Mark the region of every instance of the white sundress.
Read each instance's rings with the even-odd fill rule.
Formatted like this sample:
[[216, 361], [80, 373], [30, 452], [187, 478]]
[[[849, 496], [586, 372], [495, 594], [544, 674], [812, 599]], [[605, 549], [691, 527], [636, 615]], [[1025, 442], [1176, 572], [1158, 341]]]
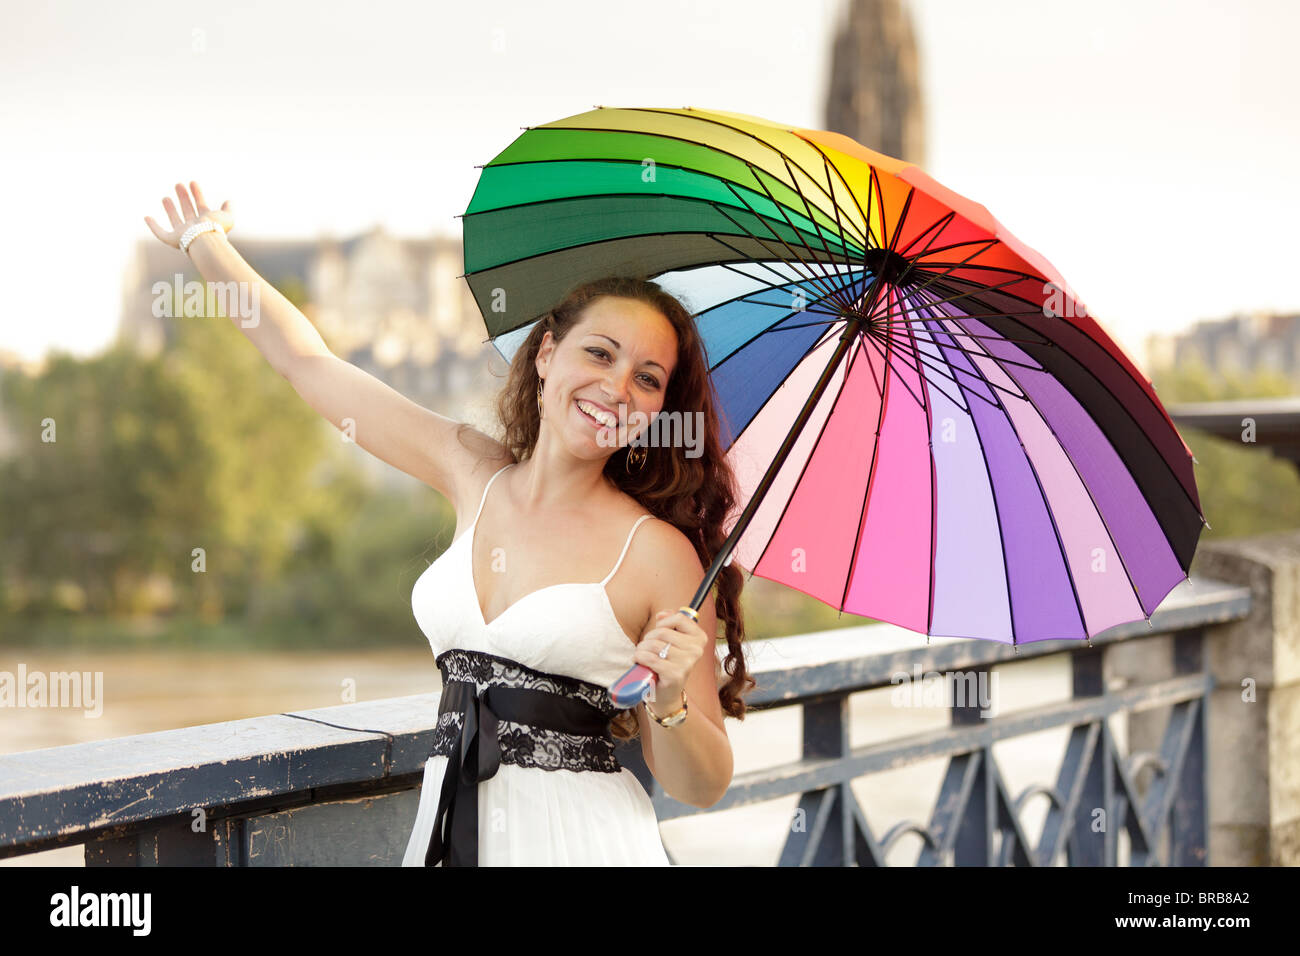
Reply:
[[[475, 691], [501, 686], [544, 690], [565, 699], [563, 706], [594, 707], [606, 718], [617, 713], [606, 688], [635, 664], [634, 647], [617, 619], [605, 589], [623, 561], [636, 530], [650, 515], [642, 515], [632, 527], [615, 567], [600, 583], [564, 583], [529, 592], [491, 622], [484, 622], [473, 578], [472, 557], [474, 533], [491, 485], [505, 468], [488, 480], [474, 522], [418, 578], [412, 592], [412, 612], [430, 644], [443, 677], [447, 701], [449, 677], [472, 701]], [[500, 761], [494, 773], [472, 787], [478, 804], [477, 861], [480, 866], [538, 865], [669, 866], [651, 799], [634, 774], [613, 757], [613, 738], [579, 737], [499, 719]], [[433, 752], [426, 762], [417, 814], [401, 866], [425, 866], [447, 768], [468, 717], [452, 709], [440, 715]], [[461, 834], [472, 833], [472, 826], [462, 814]]]

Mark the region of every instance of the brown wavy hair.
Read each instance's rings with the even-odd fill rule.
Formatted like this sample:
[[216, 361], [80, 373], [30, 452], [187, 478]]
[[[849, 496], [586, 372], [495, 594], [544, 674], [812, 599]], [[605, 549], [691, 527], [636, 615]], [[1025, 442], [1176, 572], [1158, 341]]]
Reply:
[[[675, 329], [678, 345], [677, 363], [667, 385], [662, 412], [703, 413], [705, 446], [698, 457], [688, 458], [674, 442], [647, 449], [643, 468], [629, 475], [626, 463], [628, 447], [613, 452], [604, 466], [604, 477], [655, 516], [673, 525], [690, 540], [703, 566], [707, 569], [724, 544], [723, 524], [738, 496], [736, 480], [719, 442], [718, 408], [705, 350], [692, 315], [676, 297], [642, 276], [612, 276], [574, 286], [554, 308], [540, 318], [514, 356], [495, 409], [504, 431], [503, 444], [517, 463], [532, 456], [539, 436], [540, 422], [536, 399], [539, 380], [535, 362], [544, 336], [549, 329], [557, 345], [582, 318], [584, 310], [599, 297], [614, 296], [645, 302], [663, 314]], [[747, 671], [743, 653], [744, 625], [740, 596], [743, 586], [742, 568], [733, 561], [721, 569], [714, 582], [716, 616], [729, 650], [722, 665], [729, 679], [718, 688], [723, 714], [743, 720], [747, 708], [743, 696], [757, 684]], [[633, 709], [617, 714], [610, 727], [614, 737], [625, 740], [636, 738], [640, 729]]]

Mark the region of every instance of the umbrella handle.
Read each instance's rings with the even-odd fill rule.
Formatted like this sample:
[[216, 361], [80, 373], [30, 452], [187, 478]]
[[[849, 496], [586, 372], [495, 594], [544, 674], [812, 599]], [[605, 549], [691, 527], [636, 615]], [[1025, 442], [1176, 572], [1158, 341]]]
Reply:
[[657, 676], [654, 671], [644, 665], [636, 664], [609, 687], [610, 697], [615, 706], [621, 709], [633, 708], [644, 699], [653, 700]]
[[[643, 700], [654, 702], [657, 683], [657, 673], [644, 665], [636, 664], [609, 686], [608, 690], [612, 701], [617, 708], [624, 709], [634, 707]], [[698, 622], [698, 613], [695, 606], [681, 606], [678, 611]]]

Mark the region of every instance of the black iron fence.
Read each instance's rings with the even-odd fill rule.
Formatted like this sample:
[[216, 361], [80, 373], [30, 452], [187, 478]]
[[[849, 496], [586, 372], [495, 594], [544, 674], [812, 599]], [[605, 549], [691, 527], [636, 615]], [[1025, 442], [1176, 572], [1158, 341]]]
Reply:
[[[704, 811], [663, 794], [640, 758], [639, 745], [622, 745], [619, 758], [648, 788], [661, 821], [800, 795], [778, 865], [881, 865], [893, 845], [908, 832], [920, 837], [919, 865], [1096, 865], [1207, 864], [1207, 698], [1214, 684], [1206, 665], [1206, 637], [1249, 614], [1249, 590], [1198, 579], [1180, 585], [1151, 620], [1114, 628], [1090, 642], [1050, 641], [1012, 647], [991, 642], [935, 638], [925, 647], [886, 624], [755, 642], [749, 654], [761, 686], [748, 698], [753, 711], [797, 706], [802, 714], [802, 757], [791, 763], [737, 774], [722, 802]], [[256, 718], [0, 756], [0, 858], [74, 844], [84, 845], [86, 865], [394, 865], [400, 860], [415, 814], [423, 765], [430, 749], [436, 693]], [[848, 720], [850, 695], [896, 685], [902, 675], [939, 675], [953, 692], [950, 723], [943, 728], [852, 748]], [[857, 777], [937, 758], [947, 761], [938, 799], [922, 816], [875, 835], [849, 785]], [[1050, 655], [1069, 662], [1073, 696], [1061, 702], [986, 716], [962, 687], [972, 689], [995, 668], [1009, 668]], [[1058, 768], [1044, 767], [1044, 780], [1014, 795], [993, 754], [994, 743], [1054, 727], [1069, 728], [1068, 745]], [[1107, 718], [1156, 711], [1168, 714], [1157, 747], [1123, 754]], [[1117, 654], [1161, 638], [1169, 645], [1168, 675], [1158, 679], [1123, 682]], [[1034, 798], [1050, 804], [1041, 834], [1025, 833], [1022, 810]], [[1119, 854], [1120, 832], [1127, 835], [1125, 860]]]

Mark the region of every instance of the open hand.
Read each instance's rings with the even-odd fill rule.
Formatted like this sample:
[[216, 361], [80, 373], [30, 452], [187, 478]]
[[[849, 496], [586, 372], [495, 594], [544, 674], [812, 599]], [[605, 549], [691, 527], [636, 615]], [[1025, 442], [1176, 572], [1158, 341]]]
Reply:
[[227, 234], [234, 227], [230, 201], [226, 200], [218, 211], [209, 208], [196, 181], [191, 181], [189, 187], [193, 194], [193, 201], [183, 184], [177, 183], [175, 189], [180, 205], [180, 213], [169, 196], [162, 199], [162, 203], [172, 227], [170, 231], [160, 226], [150, 217], [146, 216], [144, 221], [159, 240], [179, 250], [180, 237], [188, 227], [202, 220], [209, 220], [218, 223]]

